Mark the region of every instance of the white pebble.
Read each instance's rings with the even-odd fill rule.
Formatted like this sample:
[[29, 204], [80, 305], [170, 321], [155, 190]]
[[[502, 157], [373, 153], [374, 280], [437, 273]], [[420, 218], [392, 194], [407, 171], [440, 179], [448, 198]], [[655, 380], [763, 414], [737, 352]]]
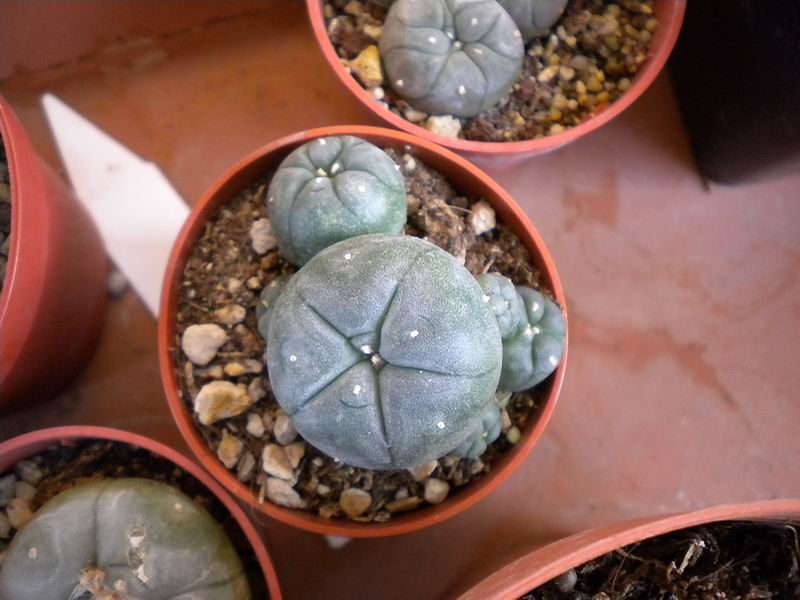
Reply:
[[306, 504], [288, 482], [279, 478], [269, 477], [266, 483], [266, 495], [269, 500], [278, 505], [294, 509], [299, 509], [304, 508]]
[[183, 333], [181, 346], [183, 351], [189, 359], [195, 364], [202, 366], [208, 364], [215, 356], [220, 347], [225, 344], [228, 338], [227, 334], [221, 327], [215, 324], [196, 324], [188, 327]]
[[227, 469], [233, 469], [237, 464], [245, 444], [236, 436], [229, 434], [227, 430], [223, 430], [223, 437], [217, 449], [217, 456]]
[[357, 488], [348, 488], [341, 493], [339, 503], [342, 510], [350, 517], [357, 517], [361, 515], [368, 509], [372, 502], [372, 498], [369, 493]]
[[237, 304], [231, 304], [216, 310], [214, 314], [221, 323], [231, 326], [242, 322], [246, 316], [246, 312], [245, 308]]
[[294, 481], [295, 478], [293, 469], [282, 447], [275, 444], [268, 444], [264, 449], [262, 453], [262, 468], [268, 475], [289, 481]]
[[253, 249], [256, 253], [262, 255], [277, 247], [277, 241], [273, 233], [270, 220], [265, 218], [261, 218], [254, 221], [249, 232]]
[[264, 423], [262, 419], [258, 414], [254, 413], [249, 413], [247, 417], [247, 421], [246, 428], [247, 432], [255, 437], [260, 438], [264, 435], [265, 431]]
[[287, 445], [293, 442], [296, 438], [298, 434], [288, 415], [279, 415], [276, 420], [273, 431], [276, 440], [282, 445]]
[[198, 393], [194, 401], [194, 409], [201, 423], [205, 425], [210, 425], [221, 419], [240, 415], [249, 409], [253, 402], [244, 385], [236, 385], [227, 381], [213, 381], [203, 386]]
[[[435, 460], [428, 463], [415, 467], [407, 469], [409, 473], [413, 476], [414, 480], [419, 482], [424, 480], [431, 475], [438, 465], [438, 461]], [[402, 499], [397, 497], [396, 497], [396, 499]]]
[[445, 500], [448, 495], [450, 487], [447, 482], [437, 479], [428, 479], [425, 483], [425, 488], [424, 497], [427, 502], [431, 504], [439, 504]]
[[445, 115], [441, 116], [435, 116], [429, 117], [426, 123], [426, 127], [430, 132], [443, 137], [454, 139], [458, 138], [462, 126], [461, 121], [450, 115]]
[[6, 509], [6, 513], [11, 526], [15, 529], [19, 529], [25, 526], [32, 518], [33, 514], [27, 501], [17, 498], [10, 501]]
[[496, 215], [494, 209], [485, 201], [482, 200], [477, 202], [471, 207], [471, 211], [468, 220], [470, 225], [476, 234], [479, 235], [486, 233], [492, 230], [496, 227]]

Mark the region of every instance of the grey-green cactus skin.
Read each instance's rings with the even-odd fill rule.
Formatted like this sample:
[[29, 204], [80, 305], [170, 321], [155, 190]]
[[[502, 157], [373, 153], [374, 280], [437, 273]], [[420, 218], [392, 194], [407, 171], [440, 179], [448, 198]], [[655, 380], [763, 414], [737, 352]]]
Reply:
[[568, 0], [497, 0], [510, 15], [521, 32], [525, 41], [547, 35], [563, 13]]
[[266, 340], [270, 320], [273, 313], [273, 308], [277, 299], [285, 288], [287, 283], [291, 279], [291, 275], [280, 275], [267, 284], [262, 290], [258, 304], [256, 306], [256, 315], [259, 332]]
[[554, 371], [562, 359], [566, 332], [566, 324], [560, 308], [541, 294], [531, 288], [519, 286], [517, 291], [523, 301], [526, 313], [526, 323], [517, 334], [503, 342], [503, 361], [499, 389], [514, 392], [529, 389], [542, 381]]
[[486, 273], [476, 278], [489, 300], [489, 306], [493, 311], [497, 320], [501, 336], [504, 341], [516, 335], [526, 323], [526, 314], [522, 299], [518, 293], [516, 288], [511, 280], [501, 275], [493, 273]]
[[486, 452], [488, 445], [495, 441], [499, 436], [502, 424], [499, 406], [495, 403], [491, 403], [487, 408], [476, 429], [465, 441], [452, 451], [452, 454], [465, 458], [472, 459], [478, 458]]
[[132, 478], [101, 481], [77, 486], [58, 495], [36, 512], [33, 519], [15, 535], [0, 569], [0, 599], [5, 600], [65, 600], [73, 598], [95, 598], [80, 583], [82, 571], [88, 567], [96, 567], [105, 572], [105, 584], [112, 589], [119, 580], [127, 591], [124, 597], [140, 600], [248, 600], [251, 595], [243, 567], [233, 547], [221, 528], [208, 513], [179, 491], [165, 484], [149, 480]]
[[452, 256], [430, 243], [410, 236], [369, 235], [350, 239], [327, 248], [306, 264], [292, 279], [277, 301], [267, 335], [267, 361], [271, 386], [279, 403], [291, 417], [298, 432], [312, 445], [347, 464], [370, 469], [401, 469], [423, 464], [448, 453], [472, 433], [494, 396], [501, 369], [502, 345], [497, 324], [477, 282]]
[[415, 109], [437, 115], [450, 115], [468, 118], [496, 105], [509, 91], [521, 71], [524, 49], [520, 32], [507, 12], [494, 0], [397, 0], [392, 6], [386, 19], [379, 46], [390, 86]]
[[396, 234], [401, 232], [406, 221], [407, 206], [404, 180], [392, 159], [378, 147], [353, 136], [319, 138], [292, 151], [281, 164], [273, 177], [268, 192], [268, 208], [273, 229], [281, 254], [295, 265], [302, 265], [324, 248], [344, 239], [370, 233]]

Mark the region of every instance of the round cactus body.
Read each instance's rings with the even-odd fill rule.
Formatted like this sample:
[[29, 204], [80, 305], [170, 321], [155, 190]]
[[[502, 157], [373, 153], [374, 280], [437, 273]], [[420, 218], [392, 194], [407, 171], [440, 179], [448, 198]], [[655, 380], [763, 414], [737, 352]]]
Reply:
[[77, 486], [61, 493], [36, 512], [32, 520], [15, 535], [0, 569], [0, 598], [10, 600], [57, 600], [113, 597], [135, 598], [139, 600], [243, 600], [251, 597], [243, 567], [233, 547], [221, 528], [208, 513], [179, 491], [165, 484], [145, 479], [111, 479]]
[[538, 384], [553, 372], [563, 357], [566, 328], [564, 317], [559, 307], [531, 288], [519, 286], [517, 291], [523, 301], [526, 313], [526, 323], [515, 336], [503, 341], [503, 361], [499, 389], [514, 392], [528, 389]]
[[509, 91], [521, 71], [524, 49], [520, 32], [507, 12], [494, 0], [397, 0], [392, 6], [385, 22], [380, 42], [380, 50], [391, 87], [415, 109], [437, 115], [449, 115], [468, 118], [496, 105]]
[[561, 16], [567, 4], [567, 0], [497, 0], [513, 19], [526, 41], [536, 37], [540, 37], [548, 34], [553, 26]]
[[475, 431], [460, 445], [452, 451], [452, 454], [465, 458], [474, 459], [482, 455], [487, 449], [488, 445], [495, 441], [499, 436], [502, 424], [499, 406], [495, 403], [491, 403], [479, 422]]
[[404, 181], [393, 160], [383, 151], [370, 143], [352, 136], [319, 138], [297, 148], [284, 159], [272, 179], [268, 193], [268, 206], [273, 230], [281, 253], [293, 264], [302, 265], [321, 250], [341, 240], [369, 233], [400, 234], [406, 221], [407, 204]]
[[473, 432], [494, 396], [501, 368], [502, 345], [496, 321], [475, 279], [450, 255], [428, 242], [409, 236], [368, 235], [341, 242], [321, 252], [294, 276], [276, 302], [267, 337], [267, 360], [271, 385], [279, 404], [290, 415], [298, 432], [312, 445], [347, 464], [371, 469], [399, 469], [420, 465], [447, 454]]
[[526, 314], [522, 299], [518, 293], [516, 288], [511, 280], [499, 274], [487, 273], [476, 278], [489, 300], [489, 305], [492, 309], [497, 320], [502, 340], [506, 340], [514, 336], [523, 327], [527, 324]]

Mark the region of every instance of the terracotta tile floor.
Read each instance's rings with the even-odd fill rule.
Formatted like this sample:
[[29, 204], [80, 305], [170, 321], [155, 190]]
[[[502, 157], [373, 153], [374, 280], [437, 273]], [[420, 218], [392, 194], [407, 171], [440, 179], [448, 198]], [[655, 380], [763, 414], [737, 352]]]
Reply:
[[[800, 177], [732, 188], [705, 185], [694, 168], [668, 79], [664, 76], [627, 114], [590, 138], [496, 176], [525, 209], [551, 247], [570, 299], [572, 348], [565, 387], [552, 424], [529, 460], [496, 494], [466, 513], [430, 530], [394, 539], [353, 542], [339, 552], [328, 548], [323, 538], [266, 521], [265, 534], [288, 598], [436, 598], [536, 542], [617, 519], [751, 499], [800, 496], [800, 359]], [[52, 91], [143, 156], [155, 160], [189, 202], [194, 202], [208, 185], [243, 154], [283, 134], [317, 125], [369, 121], [326, 69], [298, 3], [275, 3], [269, 11], [198, 28], [128, 52], [98, 53], [76, 64], [13, 78], [0, 86], [32, 133], [38, 149], [55, 166], [59, 162], [37, 102], [41, 92]], [[70, 390], [48, 405], [0, 418], [0, 439], [40, 427], [68, 423], [107, 424], [147, 434], [182, 447], [163, 400], [156, 358], [155, 326], [136, 297], [130, 293], [111, 306], [101, 346], [83, 376]]]

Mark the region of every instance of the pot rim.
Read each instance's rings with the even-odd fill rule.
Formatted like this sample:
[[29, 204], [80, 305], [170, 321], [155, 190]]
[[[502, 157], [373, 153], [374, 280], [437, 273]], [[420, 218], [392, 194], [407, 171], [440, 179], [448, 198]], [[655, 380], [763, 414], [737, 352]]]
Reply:
[[216, 480], [192, 460], [170, 447], [149, 437], [110, 427], [71, 425], [37, 430], [14, 437], [0, 443], [0, 470], [4, 470], [13, 463], [41, 452], [45, 446], [86, 439], [100, 439], [124, 443], [145, 449], [173, 463], [196, 478], [225, 506], [244, 533], [261, 567], [272, 600], [280, 600], [282, 597], [276, 571], [264, 542], [243, 509], [222, 487]]
[[698, 510], [628, 520], [584, 531], [543, 546], [505, 565], [458, 597], [459, 600], [515, 600], [567, 571], [619, 548], [648, 539], [696, 526], [727, 521], [765, 521], [800, 520], [800, 499], [776, 499], [714, 506]]
[[632, 85], [623, 95], [606, 108], [594, 114], [579, 125], [570, 128], [562, 133], [523, 141], [505, 142], [483, 142], [448, 138], [436, 135], [424, 128], [410, 122], [378, 104], [342, 65], [328, 36], [323, 11], [325, 0], [306, 0], [310, 23], [319, 47], [330, 67], [347, 90], [370, 112], [385, 123], [403, 131], [441, 145], [455, 151], [477, 156], [513, 156], [542, 154], [554, 150], [579, 139], [614, 119], [635, 102], [651, 85], [663, 69], [677, 41], [685, 15], [686, 0], [655, 0], [657, 16], [660, 7], [668, 8], [667, 18], [660, 22], [652, 41], [646, 62], [632, 80]]
[[[247, 155], [227, 171], [204, 195], [193, 209], [177, 239], [168, 262], [162, 292], [158, 337], [160, 368], [168, 403], [179, 430], [199, 462], [233, 494], [252, 507], [286, 524], [321, 534], [355, 538], [392, 536], [412, 532], [441, 522], [465, 510], [492, 492], [519, 467], [541, 436], [553, 412], [563, 381], [567, 362], [568, 338], [567, 334], [562, 362], [548, 381], [549, 390], [536, 419], [529, 422], [519, 443], [500, 458], [495, 469], [441, 504], [394, 516], [388, 522], [364, 524], [350, 521], [324, 519], [315, 513], [284, 508], [267, 501], [259, 505], [254, 493], [220, 462], [195, 425], [189, 408], [182, 399], [171, 352], [175, 338], [178, 282], [188, 254], [211, 213], [258, 178], [245, 172], [259, 166], [269, 158], [278, 155], [275, 164], [293, 148], [319, 137], [353, 135], [380, 145], [398, 145], [425, 160], [434, 160], [450, 169], [446, 175], [451, 180], [459, 175], [470, 182], [470, 187], [481, 190], [487, 201], [499, 212], [506, 213], [503, 219], [522, 240], [541, 272], [544, 285], [550, 289], [567, 317], [566, 299], [554, 262], [538, 232], [522, 210], [505, 190], [485, 173], [463, 158], [436, 144], [400, 131], [369, 126], [345, 125], [319, 128], [293, 134], [268, 144]], [[242, 184], [237, 180], [243, 173], [249, 183]]]

